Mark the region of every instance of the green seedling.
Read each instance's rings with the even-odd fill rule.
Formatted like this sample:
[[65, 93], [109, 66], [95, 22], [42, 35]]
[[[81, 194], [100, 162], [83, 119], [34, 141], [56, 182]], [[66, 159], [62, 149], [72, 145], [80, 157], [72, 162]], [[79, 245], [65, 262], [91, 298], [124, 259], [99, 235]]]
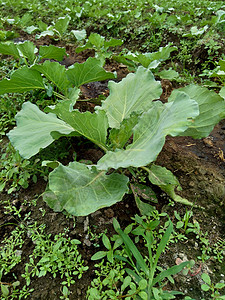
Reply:
[[[171, 299], [175, 298], [174, 295], [178, 295], [180, 292], [169, 292], [162, 289], [162, 283], [165, 278], [169, 278], [173, 275], [179, 272], [186, 266], [187, 266], [188, 262], [184, 262], [178, 266], [174, 266], [166, 270], [162, 270], [158, 274], [158, 261], [168, 242], [173, 229], [172, 223], [170, 221], [168, 227], [165, 232], [154, 254], [153, 249], [154, 237], [152, 232], [157, 226], [159, 222], [154, 222], [149, 224], [150, 227], [145, 227], [144, 225], [142, 233], [139, 232], [144, 240], [148, 251], [148, 257], [147, 262], [144, 258], [136, 246], [131, 239], [128, 234], [121, 230], [118, 222], [114, 218], [114, 227], [117, 232], [122, 239], [125, 246], [125, 252], [128, 258], [121, 257], [117, 257], [120, 259], [127, 262], [131, 268], [127, 268], [125, 269], [129, 276], [133, 278], [136, 284], [141, 285], [141, 291], [138, 295], [143, 299], [157, 299], [161, 296], [162, 298], [170, 295]], [[140, 222], [144, 223], [140, 217]]]
[[[124, 268], [125, 262], [119, 260], [115, 258], [111, 264], [109, 261], [102, 260], [99, 264], [95, 263], [95, 277], [92, 281], [90, 286], [87, 291], [87, 298], [91, 300], [102, 299], [115, 299], [119, 296], [126, 295], [127, 291], [131, 288], [134, 294], [137, 288], [130, 276], [126, 276], [125, 270]], [[118, 252], [122, 255], [122, 251]]]
[[[225, 289], [225, 283], [223, 282], [219, 282], [215, 284], [213, 284], [210, 277], [207, 273], [203, 273], [201, 276], [201, 280], [202, 279], [204, 283], [201, 286], [201, 290], [203, 291], [207, 298], [202, 298], [202, 300], [204, 300], [209, 299], [209, 294], [211, 300], [217, 300], [215, 299], [221, 300], [225, 299], [225, 295], [221, 293], [223, 293]], [[183, 300], [196, 300], [188, 296]]]
[[54, 240], [51, 240], [51, 235], [44, 235], [43, 231], [43, 227], [38, 231], [34, 231], [32, 225], [29, 229], [29, 234], [32, 240], [35, 244], [35, 248], [29, 258], [29, 262], [25, 265], [25, 272], [21, 276], [25, 278], [27, 286], [29, 285], [33, 276], [41, 277], [45, 276], [47, 273], [51, 273], [54, 279], [58, 275], [63, 278], [62, 285], [66, 285], [69, 286], [75, 283], [75, 277], [80, 279], [85, 271], [87, 271], [88, 267], [84, 266], [84, 262], [79, 252], [77, 245], [81, 242], [75, 239], [66, 238], [65, 234], [61, 234], [55, 235]]
[[107, 249], [107, 251], [100, 251], [94, 254], [91, 259], [93, 260], [97, 260], [101, 259], [105, 257], [107, 257], [108, 261], [111, 263], [113, 263], [114, 258], [115, 254], [115, 250], [122, 244], [122, 239], [118, 239], [115, 241], [113, 246], [112, 246], [110, 241], [108, 237], [104, 234], [102, 236], [102, 240], [103, 244]]
[[121, 46], [123, 43], [124, 42], [120, 39], [116, 39], [112, 38], [108, 41], [106, 41], [104, 37], [96, 33], [91, 33], [85, 45], [76, 48], [76, 52], [78, 53], [83, 51], [87, 49], [94, 49], [95, 51], [95, 57], [100, 60], [102, 65], [106, 64], [105, 63], [106, 58], [111, 58], [113, 53], [108, 49], [111, 47]]
[[190, 230], [188, 231], [187, 229], [189, 225], [191, 226], [193, 225], [189, 222], [191, 218], [193, 215], [193, 214], [192, 210], [186, 210], [186, 212], [182, 219], [178, 213], [176, 212], [178, 211], [174, 211], [174, 214], [176, 218], [178, 221], [176, 225], [177, 230], [178, 229], [182, 228], [186, 234], [187, 231], [187, 233], [191, 231]]
[[129, 52], [128, 54], [124, 54], [122, 53], [118, 56], [113, 56], [113, 59], [128, 66], [129, 69], [133, 71], [137, 70], [138, 66], [142, 65], [146, 68], [151, 69], [153, 73], [163, 79], [167, 79], [172, 80], [178, 77], [179, 75], [176, 71], [172, 70], [172, 68], [165, 70], [159, 71], [159, 70], [158, 66], [163, 62], [169, 59], [172, 52], [177, 50], [177, 47], [172, 46], [171, 42], [168, 45], [164, 47], [160, 47], [159, 51], [150, 53], [137, 53], [139, 52], [133, 53]]
[[204, 273], [201, 276], [201, 277], [204, 282], [205, 283], [201, 285], [201, 289], [205, 292], [206, 292], [210, 291], [211, 293], [212, 300], [217, 299], [225, 299], [225, 295], [221, 295], [220, 293], [220, 289], [222, 291], [225, 287], [225, 283], [223, 282], [219, 282], [214, 285], [211, 281], [211, 280], [208, 274]]
[[56, 22], [53, 22], [53, 25], [48, 26], [48, 25], [41, 21], [40, 20], [37, 24], [37, 26], [31, 25], [33, 26], [29, 26], [24, 30], [27, 32], [30, 34], [31, 34], [38, 31], [41, 33], [37, 34], [36, 35], [36, 39], [39, 39], [43, 37], [49, 36], [56, 40], [61, 40], [65, 38], [71, 17], [68, 14], [67, 16], [61, 17], [58, 18]]
[[[163, 288], [165, 279], [167, 279], [172, 283], [174, 283], [172, 276], [180, 271], [185, 267], [189, 267], [189, 262], [184, 262], [178, 266], [171, 267], [166, 271], [159, 266], [158, 260], [169, 241], [172, 231], [172, 223], [168, 222], [169, 225], [165, 231], [158, 244], [155, 235], [156, 228], [159, 224], [159, 220], [153, 220], [149, 222], [144, 222], [143, 217], [135, 216], [136, 223], [128, 225], [123, 232], [115, 218], [113, 224], [117, 234], [110, 239], [120, 246], [112, 253], [112, 246], [109, 238], [104, 237], [104, 245], [108, 251], [98, 252], [94, 255], [95, 259], [107, 258], [107, 260], [103, 260], [95, 267], [100, 269], [96, 272], [97, 278], [94, 279], [87, 293], [91, 299], [105, 299], [106, 295], [110, 296], [114, 299], [119, 295], [126, 299], [174, 299], [176, 295], [183, 294], [175, 291], [167, 291]], [[147, 251], [147, 257], [140, 252], [129, 236], [130, 233], [142, 238]], [[107, 255], [111, 250], [113, 258]], [[133, 230], [134, 225], [138, 225]], [[123, 273], [126, 272], [127, 276]], [[138, 239], [136, 243], [140, 240]]]

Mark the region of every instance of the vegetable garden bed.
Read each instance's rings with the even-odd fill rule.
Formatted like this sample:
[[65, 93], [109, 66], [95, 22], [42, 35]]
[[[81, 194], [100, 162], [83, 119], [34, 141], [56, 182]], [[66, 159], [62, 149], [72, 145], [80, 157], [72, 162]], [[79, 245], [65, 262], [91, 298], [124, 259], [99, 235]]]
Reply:
[[[190, 0], [190, 15], [195, 17], [197, 26], [192, 26], [183, 2], [171, 3], [173, 7], [139, 1], [135, 8], [129, 3], [118, 4], [120, 11], [117, 15], [109, 3], [100, 3], [105, 10], [94, 18], [91, 12], [95, 4], [86, 1], [81, 8], [76, 2], [73, 9], [69, 1], [53, 6], [53, 1], [48, 1], [53, 13], [57, 13], [57, 20], [40, 12], [45, 4], [39, 2], [37, 7], [21, 0], [21, 8], [25, 9], [25, 13], [13, 2], [12, 9], [16, 16], [13, 20], [8, 9], [2, 13], [0, 103], [1, 158], [0, 163], [0, 271], [1, 299], [224, 299], [224, 250], [225, 149], [224, 44], [224, 8], [221, 2], [215, 2], [214, 9], [205, 10], [213, 4], [206, 0], [200, 9]], [[61, 5], [64, 15], [57, 9]], [[149, 38], [148, 30], [153, 34]]]

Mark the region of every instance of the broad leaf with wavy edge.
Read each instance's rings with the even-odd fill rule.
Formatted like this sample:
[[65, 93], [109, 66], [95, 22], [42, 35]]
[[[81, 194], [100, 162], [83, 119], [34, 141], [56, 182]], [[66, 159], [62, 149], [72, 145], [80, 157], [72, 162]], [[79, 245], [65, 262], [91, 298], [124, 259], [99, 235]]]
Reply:
[[54, 59], [58, 61], [62, 61], [65, 55], [66, 55], [66, 51], [65, 48], [57, 47], [53, 45], [48, 45], [50, 46], [40, 46], [39, 51], [39, 55], [41, 56], [42, 60], [43, 58]]
[[49, 187], [50, 193], [48, 192], [44, 195], [44, 199], [51, 208], [56, 211], [60, 211], [65, 210], [69, 213], [76, 216], [84, 216], [104, 207], [110, 206], [122, 200], [124, 194], [128, 192], [127, 184], [129, 180], [125, 175], [114, 173], [106, 176], [104, 171], [98, 172], [94, 166], [92, 169], [85, 165], [77, 162], [73, 162], [66, 166], [61, 165], [49, 174]]
[[196, 117], [194, 122], [190, 124], [189, 128], [180, 135], [185, 136], [190, 136], [194, 138], [200, 138], [207, 137], [211, 132], [216, 124], [224, 118], [225, 118], [225, 100], [213, 91], [209, 91], [207, 88], [194, 85], [190, 85], [185, 87], [178, 90], [174, 90], [171, 96], [169, 101], [173, 101], [173, 99], [179, 91], [182, 91], [189, 95], [189, 97], [193, 99], [198, 103], [199, 107], [199, 115]]
[[13, 73], [10, 79], [3, 79], [0, 83], [0, 94], [10, 93], [14, 93], [16, 92], [20, 93], [36, 89], [45, 89], [45, 88], [42, 77], [38, 71], [31, 69], [26, 66], [24, 66]]
[[31, 68], [38, 71], [46, 76], [46, 78], [59, 88], [60, 91], [64, 91], [64, 93], [66, 93], [68, 88], [72, 86], [66, 76], [66, 71], [65, 66], [61, 65], [57, 62], [52, 62], [48, 60], [46, 60], [43, 64], [37, 65], [35, 65]]
[[96, 108], [96, 112], [92, 113], [88, 111], [83, 113], [78, 110], [71, 110], [71, 101], [64, 101], [58, 104], [57, 104], [55, 108], [50, 110], [54, 113], [61, 119], [74, 128], [75, 131], [84, 136], [96, 144], [101, 148], [106, 151], [107, 150], [106, 145], [106, 140], [108, 125], [108, 120], [105, 112]]
[[101, 63], [98, 59], [90, 57], [91, 58], [88, 58], [86, 62], [79, 64], [81, 63], [76, 63], [68, 69], [66, 73], [69, 80], [74, 86], [79, 87], [84, 84], [91, 82], [97, 81], [101, 81], [115, 78], [115, 76], [113, 73], [105, 71], [103, 67], [102, 68]]
[[29, 41], [25, 41], [25, 42], [17, 44], [17, 47], [22, 54], [22, 56], [23, 56], [28, 59], [31, 64], [33, 64], [34, 61], [36, 57], [35, 53], [35, 49], [36, 47], [33, 43]]
[[16, 46], [13, 42], [9, 42], [4, 43], [0, 43], [0, 53], [6, 55], [10, 55], [18, 59], [20, 58], [19, 52]]
[[104, 102], [103, 101], [102, 107], [105, 111], [109, 120], [109, 126], [112, 128], [119, 128], [122, 121], [130, 116], [132, 112], [141, 112], [146, 111], [150, 108], [152, 104], [152, 100], [158, 99], [160, 96], [162, 91], [160, 83], [161, 82], [155, 81], [153, 74], [148, 70], [140, 66], [135, 74], [131, 73], [125, 78], [121, 82], [117, 83], [110, 81], [109, 84], [110, 94]]
[[99, 170], [105, 170], [109, 168], [114, 168], [116, 169], [120, 167], [126, 168], [131, 166], [136, 167], [144, 166], [153, 161], [155, 161], [165, 142], [166, 135], [175, 136], [187, 129], [190, 122], [189, 119], [197, 116], [199, 112], [197, 103], [184, 93], [179, 93], [174, 101], [169, 103], [163, 104], [158, 101], [152, 103], [152, 107], [145, 113], [142, 114], [138, 123], [134, 128], [133, 133], [134, 131], [133, 143], [128, 146], [126, 150], [108, 151], [99, 161], [97, 165]]
[[54, 141], [54, 139], [51, 134], [54, 132], [59, 132], [60, 134], [67, 135], [74, 131], [72, 127], [61, 120], [59, 120], [53, 113], [46, 114], [40, 110], [37, 106], [29, 102], [23, 103], [22, 109], [16, 116], [17, 126], [7, 134], [13, 145], [19, 152], [21, 156], [25, 158], [29, 158], [37, 153], [41, 149], [46, 147]]

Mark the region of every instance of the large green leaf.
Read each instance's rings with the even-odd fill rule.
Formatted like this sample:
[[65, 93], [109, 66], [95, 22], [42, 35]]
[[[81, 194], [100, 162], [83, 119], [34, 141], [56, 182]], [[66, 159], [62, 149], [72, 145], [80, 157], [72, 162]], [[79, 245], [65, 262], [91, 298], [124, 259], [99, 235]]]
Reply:
[[199, 112], [197, 103], [184, 93], [179, 93], [174, 101], [163, 105], [160, 101], [153, 102], [151, 107], [147, 112], [142, 114], [138, 123], [134, 128], [133, 143], [128, 146], [125, 150], [120, 150], [113, 152], [109, 151], [98, 161], [98, 168], [101, 170], [105, 170], [109, 168], [116, 168], [122, 167], [126, 168], [130, 166], [137, 167], [145, 166], [156, 159], [164, 144], [166, 135], [176, 136], [185, 130], [191, 121], [189, 119], [197, 116]]
[[24, 57], [28, 59], [31, 64], [33, 63], [36, 57], [35, 53], [35, 49], [36, 47], [33, 43], [29, 41], [25, 41], [25, 42], [17, 44], [17, 47]]
[[83, 113], [78, 110], [72, 110], [71, 108], [70, 101], [64, 101], [58, 104], [57, 104], [55, 108], [50, 111], [54, 112], [61, 119], [74, 128], [75, 131], [84, 136], [96, 144], [103, 149], [106, 150], [106, 145], [105, 147], [108, 126], [108, 122], [107, 117], [104, 111], [97, 109], [95, 113], [90, 113], [92, 112], [87, 111]]
[[154, 164], [149, 167], [144, 169], [149, 173], [148, 177], [151, 183], [158, 186], [171, 197], [174, 201], [182, 203], [186, 205], [193, 205], [193, 203], [189, 202], [187, 199], [183, 198], [175, 193], [175, 189], [181, 190], [181, 188], [180, 184], [178, 180], [173, 174], [173, 173], [164, 167], [158, 166], [160, 165], [154, 165]]
[[66, 73], [69, 80], [74, 86], [78, 87], [82, 85], [90, 82], [107, 80], [108, 79], [112, 79], [116, 77], [113, 73], [105, 71], [103, 67], [102, 68], [101, 63], [98, 59], [90, 57], [91, 58], [88, 58], [86, 62], [82, 63], [83, 64], [76, 63], [68, 69]]
[[179, 73], [174, 70], [173, 71], [171, 67], [170, 69], [166, 70], [162, 70], [161, 72], [154, 73], [157, 75], [162, 79], [174, 80], [175, 79], [179, 77]]
[[46, 78], [59, 88], [60, 91], [64, 91], [65, 94], [67, 90], [71, 85], [66, 76], [66, 71], [65, 66], [61, 65], [57, 62], [52, 62], [48, 60], [47, 60], [42, 64], [33, 66], [32, 68], [38, 71], [46, 76]]
[[54, 31], [52, 30], [52, 26], [50, 26], [50, 28], [45, 31], [43, 31], [39, 34], [37, 34], [35, 38], [38, 39], [42, 38], [43, 37], [50, 36], [54, 36]]
[[160, 83], [155, 80], [153, 74], [148, 70], [140, 66], [135, 74], [131, 73], [119, 83], [111, 81], [109, 83], [110, 94], [101, 107], [105, 110], [109, 120], [109, 126], [112, 128], [119, 128], [122, 121], [130, 116], [132, 112], [141, 112], [146, 111], [150, 108], [152, 104], [152, 100], [158, 99], [162, 92]]
[[31, 69], [26, 66], [23, 67], [17, 70], [12, 74], [11, 79], [3, 79], [0, 83], [0, 94], [9, 93], [13, 93], [17, 92], [20, 93], [28, 91], [35, 89], [45, 89], [44, 83], [42, 78], [39, 72], [33, 69]]
[[225, 98], [225, 86], [223, 86], [220, 90], [219, 94], [224, 100]]
[[55, 30], [58, 32], [60, 36], [64, 36], [63, 35], [66, 31], [68, 27], [69, 23], [71, 19], [72, 18], [68, 15], [64, 17], [59, 17], [56, 23], [55, 24]]
[[85, 29], [81, 29], [83, 30], [71, 30], [71, 32], [75, 37], [78, 41], [80, 41], [84, 39], [85, 39], [87, 34]]
[[164, 47], [160, 47], [159, 51], [150, 53], [128, 53], [130, 54], [116, 56], [114, 57], [116, 61], [123, 63], [131, 67], [136, 68], [135, 64], [131, 64], [132, 61], [136, 63], [136, 64], [140, 64], [146, 68], [151, 69], [155, 69], [160, 63], [161, 62], [166, 60], [170, 57], [170, 53], [178, 49], [172, 45], [170, 42], [168, 45]]
[[168, 44], [168, 45], [164, 47], [160, 47], [159, 51], [150, 53], [139, 54], [137, 57], [139, 62], [145, 67], [149, 67], [150, 63], [151, 63], [154, 61], [161, 61], [159, 62], [166, 60], [170, 57], [170, 53], [178, 49], [176, 48], [178, 47], [171, 46], [171, 44]]
[[22, 109], [16, 116], [17, 126], [7, 134], [13, 145], [19, 152], [21, 156], [25, 158], [29, 158], [37, 153], [41, 148], [45, 148], [54, 141], [54, 139], [51, 134], [54, 132], [58, 132], [65, 135], [69, 134], [75, 130], [72, 127], [61, 120], [59, 120], [53, 113], [46, 114], [40, 110], [37, 106], [29, 102], [23, 103]]
[[0, 43], [0, 53], [1, 53], [5, 55], [10, 55], [16, 58], [20, 58], [19, 52], [16, 46], [13, 42], [9, 42], [11, 43]]
[[190, 125], [188, 129], [184, 132], [179, 135], [186, 136], [190, 136], [194, 138], [200, 138], [207, 137], [211, 132], [216, 124], [225, 117], [225, 100], [213, 91], [209, 91], [207, 88], [194, 85], [190, 85], [185, 87], [178, 90], [174, 90], [169, 100], [169, 101], [173, 101], [179, 91], [183, 91], [186, 93], [199, 104], [199, 109], [200, 113]]
[[41, 56], [42, 60], [43, 58], [54, 59], [58, 61], [62, 61], [65, 55], [66, 55], [66, 51], [65, 48], [63, 48], [57, 47], [53, 45], [48, 45], [50, 46], [40, 46], [39, 51], [39, 55]]
[[121, 46], [123, 44], [123, 40], [119, 39], [112, 38], [108, 41], [105, 41], [104, 43], [104, 47], [106, 48], [110, 47]]
[[99, 50], [103, 47], [104, 47], [105, 38], [97, 33], [91, 33], [86, 44], [82, 46], [76, 48], [76, 53], [78, 53], [87, 49], [99, 49]]
[[121, 201], [124, 195], [128, 190], [127, 184], [129, 179], [123, 175], [114, 173], [106, 176], [104, 171], [98, 172], [94, 166], [92, 169], [85, 165], [77, 162], [73, 162], [66, 166], [61, 165], [49, 174], [49, 187], [50, 193], [47, 192], [44, 197], [45, 200], [50, 207], [56, 211], [60, 211], [65, 210], [72, 215], [81, 216], [87, 215], [101, 208], [112, 205], [119, 201]]
[[105, 38], [97, 33], [91, 33], [88, 39], [91, 43], [92, 45], [96, 46], [96, 48], [100, 49], [104, 44]]

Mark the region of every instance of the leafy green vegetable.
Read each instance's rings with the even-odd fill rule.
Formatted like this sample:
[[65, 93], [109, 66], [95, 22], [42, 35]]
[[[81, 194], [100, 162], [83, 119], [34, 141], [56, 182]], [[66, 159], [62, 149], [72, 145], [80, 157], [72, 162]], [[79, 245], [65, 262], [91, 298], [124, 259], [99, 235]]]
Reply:
[[119, 62], [123, 63], [129, 66], [131, 66], [131, 61], [135, 63], [133, 65], [134, 69], [138, 64], [140, 64], [144, 67], [150, 69], [155, 69], [161, 62], [166, 60], [170, 57], [170, 53], [178, 49], [172, 45], [170, 42], [168, 45], [164, 47], [160, 47], [159, 51], [155, 52], [143, 53], [130, 53], [123, 55], [123, 54], [119, 56], [114, 56], [114, 59]]
[[58, 18], [57, 22], [55, 24], [55, 28], [54, 28], [56, 32], [60, 35], [61, 38], [63, 35], [66, 31], [68, 27], [69, 23], [71, 19], [71, 18], [68, 14], [67, 16]]
[[120, 39], [116, 39], [112, 38], [108, 41], [106, 41], [104, 37], [96, 33], [91, 33], [85, 45], [81, 46], [76, 48], [76, 52], [78, 53], [87, 49], [94, 49], [96, 53], [95, 52], [95, 57], [99, 59], [101, 61], [101, 65], [103, 66], [106, 58], [110, 58], [112, 56], [112, 52], [108, 50], [110, 47], [121, 46], [123, 43], [124, 42]]
[[174, 174], [165, 168], [154, 164], [153, 163], [150, 167], [146, 168], [147, 167], [143, 168], [148, 172], [148, 177], [151, 183], [158, 186], [171, 197], [174, 201], [182, 203], [186, 205], [192, 205], [194, 204], [190, 202], [186, 199], [181, 197], [175, 193], [175, 189], [181, 190], [181, 187], [178, 179], [173, 175]]
[[84, 29], [82, 30], [71, 30], [71, 33], [73, 33], [75, 37], [78, 41], [80, 41], [86, 38], [86, 30]]
[[159, 82], [155, 80], [153, 75], [150, 71], [140, 66], [135, 74], [132, 73], [127, 75], [128, 76], [118, 83], [111, 81], [109, 83], [110, 94], [108, 98], [103, 102], [102, 107], [105, 111], [109, 120], [109, 126], [112, 128], [120, 128], [120, 123], [125, 119], [129, 118], [132, 112], [141, 113], [148, 110], [152, 105], [152, 100], [158, 99], [160, 97], [162, 90]]
[[[180, 135], [186, 136], [190, 136], [194, 138], [200, 138], [207, 137], [211, 132], [216, 124], [225, 117], [225, 100], [219, 96], [219, 95], [212, 91], [210, 91], [206, 88], [195, 85], [190, 85], [186, 87], [178, 90], [184, 92], [189, 95], [190, 98], [195, 99], [199, 106], [199, 115], [195, 118], [194, 122], [190, 123], [189, 128]], [[168, 101], [173, 101], [179, 91], [174, 90]]]
[[121, 200], [124, 195], [128, 190], [127, 184], [129, 179], [125, 175], [117, 174], [105, 175], [105, 171], [98, 172], [95, 167], [90, 169], [89, 167], [77, 162], [73, 162], [66, 166], [61, 165], [52, 172], [49, 177], [49, 190], [53, 193], [46, 193], [44, 197], [45, 200], [50, 207], [56, 211], [61, 211], [64, 209], [71, 214], [78, 216], [87, 215], [103, 207], [112, 205]]
[[79, 112], [79, 110], [69, 110], [68, 105], [70, 105], [70, 101], [64, 102], [57, 104], [55, 108], [51, 110], [53, 112], [65, 122], [75, 129], [74, 130], [87, 138], [96, 144], [104, 150], [106, 150], [106, 140], [108, 125], [108, 121], [105, 112], [97, 109], [95, 113], [92, 113], [87, 111], [83, 113]]
[[0, 94], [10, 93], [14, 93], [16, 92], [20, 93], [28, 91], [35, 89], [45, 89], [44, 83], [42, 78], [39, 72], [33, 69], [31, 69], [26, 66], [24, 66], [13, 73], [10, 79], [3, 79], [0, 83]]
[[138, 114], [132, 113], [130, 117], [128, 119], [124, 119], [121, 123], [120, 128], [118, 129], [113, 128], [110, 132], [109, 138], [113, 149], [119, 148], [123, 148], [128, 141], [131, 136], [133, 132], [133, 128], [138, 122]]
[[11, 55], [16, 58], [20, 58], [19, 52], [16, 46], [13, 42], [9, 42], [7, 43], [0, 43], [0, 53], [4, 54], [5, 55]]
[[20, 43], [17, 45], [17, 49], [21, 52], [23, 57], [27, 58], [31, 64], [33, 64], [36, 58], [35, 51], [36, 47], [35, 46], [32, 42], [28, 41], [24, 41], [26, 42]]
[[[24, 73], [35, 72], [44, 88], [41, 73], [56, 86], [65, 93], [65, 97], [55, 105], [47, 109], [48, 114], [39, 110], [37, 106], [28, 102], [24, 104], [21, 112], [16, 115], [17, 127], [10, 131], [8, 135], [12, 143], [22, 156], [28, 158], [34, 155], [42, 148], [47, 146], [62, 135], [81, 135], [90, 140], [104, 151], [105, 155], [99, 160], [96, 166], [88, 167], [79, 163], [71, 163], [68, 167], [60, 165], [50, 174], [49, 190], [45, 197], [47, 203], [56, 210], [66, 209], [69, 213], [77, 215], [84, 215], [121, 200], [127, 189], [128, 177], [116, 173], [117, 169], [133, 167], [143, 167], [149, 174], [149, 180], [162, 188], [172, 199], [187, 204], [191, 204], [186, 200], [175, 194], [175, 189], [180, 187], [179, 183], [172, 173], [164, 168], [153, 165], [147, 168], [148, 164], [155, 161], [163, 146], [167, 135], [178, 136], [188, 132], [191, 136], [202, 137], [224, 116], [224, 100], [213, 92], [191, 85], [174, 92], [165, 104], [159, 101], [152, 101], [159, 99], [162, 90], [159, 82], [156, 81], [151, 71], [141, 66], [135, 74], [130, 74], [119, 83], [109, 82], [110, 94], [100, 107], [95, 107], [95, 112], [81, 112], [73, 107], [79, 96], [79, 86], [90, 81], [110, 78], [114, 75], [105, 71], [102, 67], [100, 61], [95, 58], [89, 58], [84, 64], [75, 64], [72, 69], [67, 70], [58, 63], [47, 61], [40, 65], [35, 65], [31, 68], [25, 67], [17, 71], [12, 75], [20, 74], [24, 69]], [[151, 212], [150, 207], [143, 204], [133, 185], [132, 188], [136, 201], [142, 210]], [[216, 114], [212, 113], [212, 120], [207, 114], [210, 108], [215, 107]], [[20, 88], [28, 90], [24, 81]], [[104, 174], [109, 170], [114, 173], [110, 175]], [[13, 82], [13, 75], [11, 79], [6, 82]], [[0, 84], [4, 85], [5, 79]], [[10, 84], [5, 90], [10, 89]], [[82, 196], [85, 203], [82, 202]]]
[[[39, 110], [37, 106], [29, 102], [24, 103], [21, 111], [16, 115], [17, 127], [13, 130], [8, 133], [8, 136], [15, 148], [19, 150], [21, 156], [25, 158], [29, 158], [37, 153], [41, 148], [45, 148], [55, 140], [50, 133], [59, 131], [58, 132], [62, 134], [69, 134], [75, 130], [72, 127], [61, 120], [57, 119], [56, 115], [51, 113], [46, 114]], [[24, 135], [26, 138], [24, 139]]]
[[114, 74], [106, 71], [102, 68], [101, 63], [98, 59], [89, 57], [83, 64], [76, 63], [67, 70], [66, 74], [69, 80], [74, 86], [78, 87], [82, 85], [90, 82], [99, 81], [115, 78]]
[[63, 48], [57, 47], [53, 45], [48, 45], [50, 46], [40, 46], [39, 50], [39, 54], [42, 59], [44, 58], [53, 59], [60, 61], [62, 61], [64, 56], [66, 55], [66, 51], [65, 48]]
[[177, 94], [176, 99], [172, 102], [164, 104], [158, 101], [152, 103], [152, 107], [140, 117], [138, 124], [133, 129], [134, 136], [133, 137], [133, 143], [127, 146], [126, 150], [108, 151], [99, 161], [97, 165], [99, 170], [104, 170], [110, 168], [117, 168], [121, 167], [125, 168], [130, 166], [137, 167], [145, 166], [156, 159], [164, 144], [166, 135], [177, 136], [187, 128], [191, 118], [195, 118], [198, 114], [198, 107], [197, 103], [189, 98], [189, 96], [182, 92]]
[[66, 71], [65, 66], [61, 65], [57, 62], [52, 62], [48, 60], [47, 60], [42, 64], [33, 66], [32, 69], [39, 71], [40, 73], [45, 75], [47, 79], [51, 81], [53, 84], [57, 86], [60, 91], [64, 91], [64, 94], [70, 86], [72, 86], [66, 76]]

